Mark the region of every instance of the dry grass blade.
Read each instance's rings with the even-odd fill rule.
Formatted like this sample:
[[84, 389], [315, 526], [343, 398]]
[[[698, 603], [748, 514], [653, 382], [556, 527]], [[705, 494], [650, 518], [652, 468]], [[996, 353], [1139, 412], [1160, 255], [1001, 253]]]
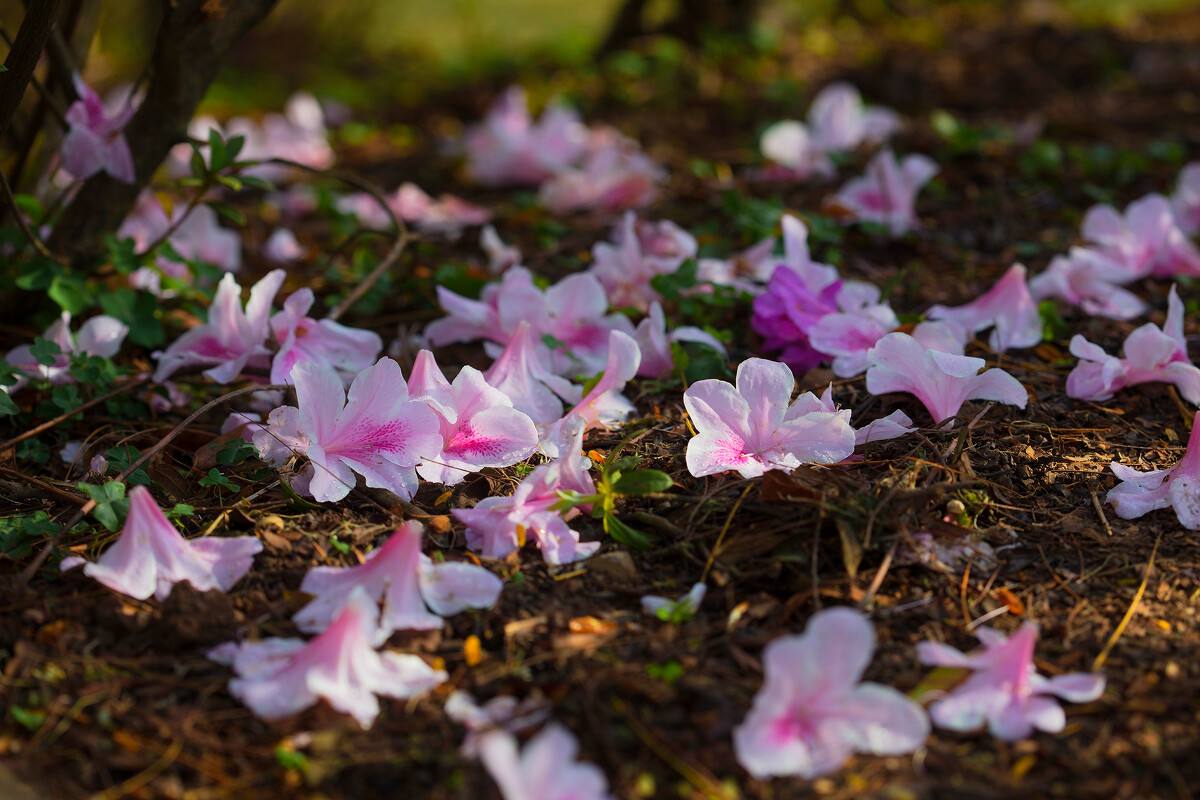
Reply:
[[1132, 619], [1145, 593], [1149, 577], [1153, 568], [1161, 539], [1161, 532], [1156, 538], [1155, 543], [1148, 561], [1140, 584], [1129, 607], [1118, 625], [1109, 638], [1104, 647], [1094, 660], [1092, 664], [1092, 671], [1096, 672], [1100, 670]]

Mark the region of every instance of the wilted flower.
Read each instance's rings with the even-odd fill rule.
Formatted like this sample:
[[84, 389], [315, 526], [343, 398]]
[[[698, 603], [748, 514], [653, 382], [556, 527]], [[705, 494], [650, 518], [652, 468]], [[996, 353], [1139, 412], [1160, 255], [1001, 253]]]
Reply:
[[887, 227], [893, 236], [901, 236], [916, 225], [915, 203], [918, 192], [938, 171], [936, 164], [924, 155], [909, 155], [898, 163], [891, 150], [883, 150], [874, 157], [867, 166], [865, 174], [846, 183], [832, 200], [844, 209], [856, 220], [881, 224]]
[[1028, 401], [1028, 394], [1024, 387], [1015, 377], [1000, 369], [988, 369], [977, 375], [987, 362], [982, 359], [929, 349], [907, 333], [891, 333], [878, 341], [869, 354], [870, 365], [866, 374], [867, 391], [877, 395], [893, 392], [905, 392], [915, 395], [928, 410], [935, 423], [940, 423], [957, 415], [963, 403], [969, 400], [989, 400], [1024, 408]]
[[1043, 326], [1038, 308], [1026, 283], [1026, 268], [1015, 263], [993, 287], [970, 303], [955, 307], [936, 305], [929, 309], [927, 316], [932, 320], [944, 319], [953, 321], [970, 333], [993, 328], [988, 344], [996, 353], [1010, 349], [1031, 347], [1041, 342]]
[[1146, 312], [1146, 305], [1141, 299], [1119, 285], [1131, 281], [1132, 276], [1127, 270], [1102, 253], [1093, 249], [1076, 247], [1066, 256], [1056, 256], [1047, 268], [1029, 281], [1029, 291], [1034, 300], [1054, 298], [1079, 306], [1088, 314], [1123, 320], [1135, 318]]
[[735, 386], [721, 380], [709, 379], [693, 383], [684, 394], [685, 407], [698, 433], [688, 444], [686, 460], [690, 473], [697, 477], [734, 470], [746, 478], [756, 477], [772, 469], [791, 470], [803, 463], [830, 464], [840, 462], [853, 453], [855, 436], [849, 423], [850, 411], [832, 412], [814, 409], [807, 394], [790, 403], [795, 377], [786, 365], [752, 357], [738, 366]]
[[318, 363], [296, 365], [291, 374], [299, 407], [283, 406], [270, 413], [266, 430], [255, 433], [254, 441], [263, 459], [279, 462], [281, 442], [291, 452], [308, 457], [310, 464], [306, 489], [317, 502], [335, 502], [345, 497], [355, 485], [355, 473], [363, 476], [368, 486], [388, 490], [409, 501], [418, 487], [416, 467], [421, 460], [441, 451], [442, 444], [437, 417], [425, 402], [409, 398], [407, 385], [397, 363], [386, 356], [357, 375], [347, 393], [341, 378], [329, 365]]
[[568, 168], [580, 158], [587, 143], [588, 131], [574, 111], [560, 105], [549, 105], [537, 123], [531, 120], [524, 90], [518, 86], [512, 86], [496, 101], [482, 122], [468, 131], [465, 140], [468, 170], [473, 178], [480, 183], [493, 186], [512, 185], [536, 185]]
[[968, 669], [974, 671], [967, 680], [930, 706], [930, 716], [936, 726], [960, 732], [975, 731], [986, 723], [993, 736], [1011, 741], [1027, 738], [1036, 729], [1048, 732], [1061, 732], [1065, 723], [1064, 712], [1054, 696], [1073, 702], [1089, 702], [1098, 698], [1103, 692], [1105, 681], [1102, 676], [1083, 673], [1070, 673], [1047, 679], [1036, 672], [1033, 655], [1039, 628], [1032, 623], [1025, 623], [1010, 638], [988, 627], [981, 627], [975, 633], [985, 648], [967, 655], [947, 645], [930, 641], [918, 643], [918, 655], [922, 663], [935, 666]]
[[503, 582], [486, 569], [464, 562], [436, 563], [421, 553], [423, 528], [418, 522], [410, 521], [403, 524], [360, 565], [349, 567], [313, 567], [305, 576], [299, 591], [315, 597], [294, 616], [298, 628], [307, 633], [316, 633], [326, 629], [346, 605], [354, 591], [364, 592], [370, 600], [383, 606], [374, 643], [382, 643], [396, 630], [418, 630], [441, 629], [444, 618], [468, 609], [493, 607], [500, 594]]
[[75, 73], [73, 80], [78, 99], [70, 106], [65, 115], [68, 129], [62, 143], [63, 166], [74, 178], [82, 180], [103, 171], [120, 181], [131, 184], [136, 181], [131, 151], [123, 131], [136, 109], [126, 93], [121, 93], [118, 103], [105, 104], [96, 93]]
[[1153, 510], [1173, 507], [1180, 523], [1189, 530], [1200, 530], [1200, 413], [1193, 418], [1192, 427], [1184, 457], [1172, 468], [1141, 472], [1113, 461], [1109, 468], [1121, 482], [1107, 493], [1106, 499], [1122, 519], [1136, 519]]
[[765, 681], [748, 716], [734, 732], [734, 746], [739, 763], [758, 779], [790, 774], [809, 779], [838, 770], [855, 751], [892, 756], [912, 752], [923, 744], [929, 733], [929, 722], [922, 708], [891, 687], [860, 681], [874, 652], [875, 638], [871, 624], [861, 612], [845, 607], [822, 610], [811, 616], [804, 634], [780, 637], [769, 644], [763, 654]]
[[1170, 202], [1163, 195], [1151, 194], [1131, 203], [1122, 214], [1109, 205], [1094, 205], [1085, 215], [1081, 232], [1084, 239], [1093, 244], [1106, 256], [1128, 271], [1131, 280], [1147, 276], [1168, 277], [1179, 275], [1200, 276], [1200, 253], [1180, 228]]
[[262, 550], [261, 542], [253, 536], [222, 538], [213, 536], [187, 541], [163, 514], [146, 488], [137, 485], [130, 491], [128, 515], [118, 541], [108, 548], [97, 562], [89, 563], [78, 557], [65, 558], [59, 566], [65, 570], [84, 565], [84, 573], [113, 590], [140, 600], [154, 596], [160, 601], [168, 598], [175, 583], [186, 581], [199, 591], [218, 590], [227, 591], [249, 571], [254, 555]]
[[1103, 349], [1077, 334], [1071, 339], [1070, 352], [1081, 360], [1067, 378], [1067, 393], [1071, 398], [1095, 401], [1108, 400], [1119, 390], [1138, 384], [1156, 382], [1173, 384], [1188, 402], [1200, 406], [1200, 371], [1190, 360], [1184, 335], [1184, 308], [1173, 285], [1170, 291], [1167, 317], [1162, 329], [1150, 322], [1140, 326], [1127, 337], [1123, 345], [1121, 358], [1108, 355]]
[[[50, 364], [43, 364], [34, 354], [32, 345], [21, 345], [9, 351], [4, 360], [11, 366], [30, 376], [35, 376], [55, 384], [72, 383], [74, 379], [70, 372], [70, 358], [74, 355], [83, 355], [110, 358], [116, 355], [129, 329], [125, 324], [113, 317], [105, 315], [98, 315], [86, 321], [74, 335], [70, 330], [71, 314], [65, 310], [56, 321], [44, 331], [40, 338], [57, 346], [59, 350]], [[13, 394], [28, 382], [28, 378], [19, 377], [16, 383], [3, 390]]]
[[266, 368], [270, 352], [264, 344], [267, 338], [271, 303], [286, 276], [284, 270], [273, 270], [253, 286], [244, 310], [240, 300], [241, 289], [231, 273], [222, 278], [209, 310], [208, 322], [183, 334], [164, 351], [154, 355], [160, 361], [152, 379], [157, 382], [164, 381], [181, 368], [196, 365], [212, 365], [203, 373], [217, 383], [228, 383], [237, 377], [246, 366]]
[[576, 761], [578, 744], [567, 729], [554, 723], [548, 725], [519, 751], [515, 737], [505, 729], [495, 729], [476, 737], [477, 750], [484, 765], [496, 783], [504, 800], [612, 800], [605, 776], [595, 765]]
[[232, 667], [238, 677], [230, 681], [229, 692], [265, 720], [283, 719], [325, 699], [334, 710], [351, 715], [363, 729], [370, 727], [379, 713], [378, 695], [404, 699], [419, 696], [445, 681], [448, 674], [430, 667], [416, 655], [376, 652], [378, 607], [362, 588], [354, 589], [331, 624], [313, 640], [274, 638], [219, 647], [209, 652], [209, 658]]

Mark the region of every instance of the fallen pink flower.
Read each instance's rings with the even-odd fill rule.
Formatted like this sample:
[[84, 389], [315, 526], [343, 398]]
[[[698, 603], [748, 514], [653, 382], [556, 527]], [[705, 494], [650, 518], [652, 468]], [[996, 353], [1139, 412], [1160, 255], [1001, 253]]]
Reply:
[[849, 423], [850, 412], [815, 410], [810, 403], [819, 401], [808, 393], [789, 405], [794, 382], [792, 372], [786, 365], [752, 357], [738, 366], [735, 386], [721, 380], [709, 379], [695, 382], [684, 392], [684, 404], [698, 434], [689, 441], [686, 459], [689, 472], [696, 477], [732, 470], [749, 479], [774, 469], [789, 471], [803, 463], [832, 464], [848, 458], [854, 451], [854, 432]]
[[551, 722], [519, 751], [516, 738], [506, 730], [496, 729], [477, 736], [477, 750], [484, 765], [496, 783], [504, 800], [612, 800], [606, 778], [598, 768], [589, 763], [577, 761], [578, 743], [568, 730]]
[[1200, 232], [1200, 162], [1193, 162], [1184, 167], [1179, 174], [1175, 190], [1170, 199], [1177, 224], [1181, 231], [1188, 236], [1193, 236]]
[[275, 638], [218, 647], [208, 654], [212, 660], [231, 666], [238, 677], [230, 681], [229, 692], [260, 717], [269, 721], [284, 719], [325, 699], [334, 710], [351, 715], [364, 730], [372, 725], [380, 710], [376, 695], [405, 699], [421, 695], [447, 680], [445, 671], [435, 670], [415, 655], [376, 651], [378, 607], [361, 587], [351, 592], [340, 612], [323, 633], [311, 640]]
[[[244, 136], [244, 144], [238, 156], [238, 161], [255, 161], [275, 158], [295, 162], [313, 169], [324, 170], [333, 165], [336, 156], [329, 142], [324, 113], [318, 100], [306, 92], [297, 92], [289, 98], [282, 113], [269, 113], [260, 120], [243, 117], [233, 117], [223, 126], [211, 117], [197, 117], [188, 125], [188, 134], [195, 139], [208, 140], [210, 131], [215, 131], [227, 140], [235, 136]], [[277, 182], [285, 180], [297, 173], [296, 168], [281, 164], [265, 163], [243, 169], [242, 174]], [[175, 175], [186, 174], [192, 149], [186, 144], [178, 145], [171, 151], [169, 168]], [[201, 145], [201, 152], [207, 152], [207, 145]]]
[[1184, 457], [1172, 468], [1144, 472], [1122, 465], [1115, 461], [1110, 464], [1110, 469], [1121, 482], [1107, 493], [1106, 499], [1122, 519], [1136, 519], [1154, 510], [1170, 507], [1174, 509], [1180, 524], [1190, 530], [1200, 530], [1200, 412], [1193, 418], [1192, 427]]
[[244, 310], [240, 300], [241, 289], [232, 274], [226, 274], [221, 280], [209, 310], [207, 322], [184, 333], [164, 351], [153, 354], [159, 363], [153, 376], [155, 382], [163, 382], [181, 368], [197, 365], [211, 365], [203, 373], [217, 383], [227, 383], [235, 379], [246, 367], [265, 368], [269, 362], [270, 352], [265, 345], [268, 333], [271, 302], [287, 275], [283, 270], [273, 270], [253, 286]]
[[696, 239], [670, 221], [650, 222], [639, 222], [634, 211], [625, 213], [614, 233], [612, 242], [599, 242], [593, 248], [593, 264], [589, 271], [604, 287], [611, 304], [646, 310], [650, 304], [661, 298], [650, 283], [655, 276], [673, 274], [685, 260], [695, 255], [697, 247]]
[[443, 375], [431, 351], [423, 350], [417, 356], [409, 383], [409, 390], [414, 398], [431, 397], [430, 407], [438, 414], [443, 445], [440, 453], [429, 457], [418, 466], [418, 474], [425, 480], [450, 486], [459, 483], [468, 475], [486, 467], [505, 467], [525, 460], [537, 450], [538, 432], [530, 417], [515, 408], [512, 400], [503, 392], [489, 385], [482, 373], [470, 366], [462, 367], [452, 384]]
[[301, 259], [304, 255], [304, 250], [291, 230], [286, 228], [276, 228], [267, 239], [263, 246], [263, 255], [267, 260], [277, 263], [290, 263]]
[[854, 377], [865, 371], [869, 364], [868, 353], [878, 340], [899, 326], [899, 321], [889, 305], [877, 302], [878, 290], [871, 286], [873, 296], [861, 297], [862, 305], [857, 308], [850, 308], [823, 316], [808, 330], [808, 337], [812, 347], [821, 354], [832, 358], [832, 369], [837, 377]]
[[1200, 405], [1200, 371], [1190, 360], [1184, 335], [1184, 307], [1172, 285], [1169, 296], [1167, 317], [1162, 329], [1150, 322], [1134, 330], [1124, 341], [1120, 358], [1109, 355], [1101, 348], [1077, 333], [1070, 342], [1070, 352], [1080, 360], [1067, 379], [1067, 393], [1070, 398], [1094, 401], [1105, 401], [1122, 389], [1139, 384], [1157, 382], [1175, 385], [1184, 399], [1195, 405]]
[[756, 297], [753, 304], [752, 328], [763, 337], [763, 349], [769, 352], [779, 351], [779, 358], [798, 373], [803, 373], [824, 361], [826, 356], [814, 348], [809, 337], [811, 331], [826, 315], [838, 313], [837, 299], [842, 287], [840, 280], [815, 289], [792, 269], [775, 269], [763, 293]]
[[804, 634], [779, 637], [768, 645], [763, 653], [764, 683], [743, 723], [734, 731], [734, 746], [739, 763], [758, 779], [794, 775], [809, 779], [837, 771], [854, 752], [896, 756], [914, 751], [922, 745], [929, 734], [929, 722], [921, 707], [890, 686], [860, 681], [873, 655], [876, 639], [871, 624], [861, 612], [841, 606], [817, 612], [810, 619]]
[[900, 129], [900, 117], [893, 111], [886, 108], [867, 105], [856, 87], [845, 82], [836, 82], [825, 87], [814, 99], [809, 109], [808, 122], [816, 148], [825, 152], [839, 152], [852, 150], [862, 145], [879, 145]]
[[574, 111], [559, 105], [549, 105], [537, 123], [531, 120], [524, 90], [518, 86], [512, 86], [497, 100], [481, 123], [468, 130], [465, 139], [468, 172], [479, 183], [492, 186], [515, 185], [536, 185], [567, 169], [580, 158], [587, 143], [588, 131]]
[[1043, 325], [1038, 308], [1031, 295], [1026, 282], [1026, 267], [1014, 263], [993, 287], [970, 303], [955, 307], [936, 305], [929, 309], [926, 316], [934, 320], [949, 319], [971, 333], [993, 328], [988, 344], [994, 352], [1031, 347], [1041, 342]]
[[1084, 239], [1093, 244], [1106, 256], [1128, 272], [1130, 280], [1148, 276], [1163, 277], [1200, 275], [1200, 253], [1180, 228], [1169, 200], [1161, 195], [1151, 194], [1131, 203], [1122, 214], [1110, 205], [1096, 205], [1087, 211], [1080, 231]]
[[594, 385], [566, 415], [551, 425], [542, 440], [542, 452], [551, 458], [558, 457], [558, 442], [569, 440], [568, 431], [573, 430], [576, 421], [582, 421], [585, 431], [599, 428], [608, 428], [623, 421], [636, 411], [634, 406], [621, 392], [627, 383], [635, 377], [639, 368], [641, 357], [639, 347], [633, 338], [619, 331], [611, 331], [606, 367]]
[[[9, 351], [4, 360], [12, 367], [28, 375], [57, 384], [73, 383], [75, 379], [70, 372], [70, 358], [74, 355], [83, 355], [110, 358], [117, 354], [129, 330], [125, 324], [113, 317], [99, 314], [85, 322], [76, 334], [70, 331], [71, 313], [64, 311], [56, 321], [45, 330], [40, 338], [58, 346], [60, 352], [54, 356], [51, 365], [43, 364], [33, 355], [32, 345], [21, 345]], [[28, 383], [28, 377], [19, 377], [15, 383], [0, 390], [14, 393]]]
[[[859, 428], [854, 429], [856, 447], [864, 444], [898, 438], [915, 430], [911, 418], [901, 410], [896, 410]], [[819, 398], [809, 391], [799, 396], [794, 404], [798, 413], [807, 413], [821, 411], [834, 413], [840, 411], [832, 397], [832, 384], [829, 384]]]
[[970, 335], [965, 329], [956, 323], [949, 320], [928, 320], [917, 324], [911, 335], [915, 340], [928, 349], [962, 356], [965, 351], [965, 347]]
[[262, 544], [253, 536], [222, 538], [213, 536], [187, 541], [163, 514], [146, 488], [137, 485], [129, 492], [129, 512], [120, 536], [104, 553], [97, 562], [89, 563], [78, 557], [70, 557], [60, 562], [62, 571], [83, 565], [85, 574], [113, 590], [140, 600], [154, 596], [161, 601], [168, 597], [176, 583], [186, 581], [199, 591], [219, 590], [228, 591], [249, 571], [255, 554], [261, 551]]
[[128, 95], [122, 95], [120, 104], [105, 104], [77, 73], [73, 77], [74, 87], [79, 98], [70, 106], [65, 115], [68, 129], [62, 143], [63, 166], [76, 180], [83, 180], [103, 171], [120, 181], [130, 184], [135, 183], [135, 174], [131, 151], [123, 131], [136, 109], [136, 105], [128, 101]]
[[1077, 247], [1071, 249], [1069, 255], [1055, 257], [1047, 268], [1029, 281], [1029, 291], [1034, 300], [1059, 299], [1082, 308], [1086, 314], [1122, 320], [1135, 318], [1147, 312], [1146, 305], [1138, 296], [1120, 286], [1132, 278], [1127, 270], [1099, 251]]
[[700, 258], [697, 262], [697, 280], [701, 283], [709, 283], [721, 286], [727, 286], [748, 294], [757, 294], [762, 291], [762, 286], [777, 266], [778, 260], [773, 253], [776, 241], [772, 238], [768, 238], [741, 252], [728, 259], [712, 258]]
[[362, 592], [374, 603], [383, 605], [374, 643], [381, 644], [395, 631], [441, 629], [444, 618], [468, 609], [486, 609], [494, 606], [503, 587], [502, 581], [486, 569], [464, 562], [435, 563], [421, 552], [423, 528], [419, 522], [410, 521], [403, 524], [360, 565], [351, 567], [314, 567], [307, 572], [299, 590], [315, 598], [294, 615], [297, 628], [307, 633], [317, 633], [326, 629], [346, 605], [353, 592]]
[[416, 226], [418, 230], [427, 233], [442, 234], [454, 238], [466, 227], [481, 225], [489, 221], [492, 215], [488, 210], [470, 203], [454, 195], [444, 194], [435, 199], [411, 182], [402, 184], [389, 200], [395, 214], [401, 219]]
[[488, 269], [494, 275], [501, 274], [511, 267], [520, 265], [522, 258], [521, 252], [517, 247], [508, 245], [502, 240], [494, 227], [486, 224], [481, 230], [480, 239], [480, 245], [488, 259]]
[[533, 330], [529, 322], [521, 320], [507, 345], [485, 374], [485, 379], [509, 398], [516, 409], [526, 414], [537, 425], [549, 424], [563, 416], [564, 403], [577, 404], [582, 396], [581, 388], [552, 372], [553, 360], [546, 346], [535, 341]]
[[1035, 729], [1053, 733], [1061, 731], [1065, 723], [1065, 714], [1054, 696], [1073, 702], [1091, 702], [1103, 693], [1105, 682], [1103, 676], [1084, 673], [1069, 673], [1048, 679], [1037, 673], [1034, 663], [1034, 648], [1038, 634], [1037, 625], [1025, 622], [1010, 638], [988, 627], [981, 627], [975, 633], [984, 647], [970, 654], [965, 654], [945, 644], [929, 641], [918, 643], [918, 656], [923, 664], [972, 670], [973, 674], [964, 682], [934, 702], [930, 708], [930, 716], [936, 726], [960, 732], [976, 731], [986, 723], [992, 735], [1010, 742], [1029, 737]]
[[272, 360], [270, 381], [278, 385], [289, 383], [293, 369], [300, 364], [320, 364], [333, 368], [347, 384], [356, 376], [375, 362], [382, 348], [382, 340], [375, 332], [351, 328], [329, 319], [316, 320], [307, 315], [314, 302], [313, 290], [305, 288], [292, 294], [284, 301], [283, 309], [270, 318], [270, 326], [279, 349]]
[[977, 375], [986, 364], [983, 359], [958, 355], [928, 348], [908, 334], [890, 333], [879, 340], [869, 353], [870, 366], [866, 374], [867, 391], [876, 395], [897, 392], [911, 393], [918, 398], [929, 412], [935, 423], [941, 423], [956, 416], [964, 402], [971, 400], [988, 400], [1025, 408], [1028, 401], [1028, 392], [1015, 377], [1000, 369], [988, 369]]
[[645, 613], [654, 616], [663, 621], [683, 621], [691, 618], [698, 610], [706, 594], [706, 583], [698, 582], [684, 595], [675, 599], [654, 595], [644, 595], [641, 599], [642, 608]]
[[559, 432], [563, 439], [554, 448], [560, 455], [556, 460], [538, 467], [523, 480], [510, 497], [487, 497], [469, 509], [453, 509], [452, 516], [465, 525], [468, 546], [488, 558], [503, 558], [523, 545], [528, 535], [535, 541], [547, 562], [555, 565], [569, 563], [589, 557], [599, 549], [599, 542], [580, 543], [579, 534], [566, 524], [581, 511], [577, 507], [563, 514], [553, 508], [560, 503], [559, 491], [575, 492], [582, 495], [593, 495], [596, 489], [589, 474], [590, 462], [582, 453], [583, 423], [578, 419], [572, 419], [569, 428]]
[[409, 398], [407, 385], [398, 364], [386, 356], [357, 375], [347, 393], [341, 378], [330, 366], [319, 363], [299, 364], [290, 372], [296, 392], [299, 407], [281, 406], [270, 413], [266, 430], [254, 435], [261, 457], [277, 463], [281, 442], [292, 453], [306, 456], [310, 463], [306, 490], [318, 502], [335, 502], [344, 498], [355, 485], [355, 473], [362, 476], [369, 487], [385, 489], [408, 501], [419, 488], [416, 467], [421, 460], [441, 451], [442, 444], [437, 417], [425, 402]]
[[588, 150], [581, 165], [563, 170], [541, 185], [539, 196], [541, 204], [556, 214], [593, 209], [611, 212], [643, 207], [656, 199], [658, 185], [666, 175], [661, 167], [639, 150], [637, 144], [615, 132], [602, 129], [591, 132]]
[[[170, 232], [168, 243], [184, 261], [200, 261], [214, 266], [225, 272], [239, 272], [242, 263], [241, 238], [237, 232], [220, 226], [216, 212], [208, 205], [200, 205], [187, 212], [182, 208], [174, 208], [170, 218], [153, 192], [143, 191], [133, 211], [124, 221], [118, 232], [118, 237], [131, 238], [139, 251], [144, 251]], [[130, 276], [135, 288], [143, 288], [165, 298], [173, 293], [161, 291], [161, 277], [153, 274], [153, 268], [142, 267]], [[154, 265], [164, 274], [179, 281], [190, 281], [190, 270], [186, 263], [181, 263], [161, 254]]]
[[922, 155], [909, 155], [899, 162], [891, 151], [885, 149], [876, 155], [867, 166], [865, 174], [846, 183], [833, 198], [834, 202], [850, 214], [854, 220], [885, 225], [893, 236], [902, 236], [916, 225], [915, 203], [918, 192], [938, 171], [937, 165], [930, 159]]
[[541, 699], [533, 697], [518, 702], [514, 697], [504, 695], [496, 697], [479, 706], [466, 691], [457, 690], [448, 697], [445, 704], [445, 711], [448, 717], [468, 728], [461, 750], [463, 755], [472, 758], [478, 757], [480, 743], [488, 733], [498, 729], [511, 733], [516, 733], [543, 722], [548, 716], [549, 710]]
[[795, 120], [783, 120], [772, 124], [763, 131], [759, 141], [761, 155], [782, 169], [768, 170], [766, 176], [773, 179], [800, 181], [815, 179], [828, 180], [836, 175], [836, 168], [830, 156], [817, 145], [808, 127], [802, 122]]
[[661, 378], [669, 374], [675, 366], [671, 346], [672, 342], [691, 342], [703, 345], [725, 356], [726, 352], [725, 347], [716, 338], [699, 328], [691, 326], [676, 327], [669, 335], [666, 330], [666, 324], [661, 305], [656, 301], [651, 304], [647, 315], [636, 327], [634, 337], [640, 351], [640, 364], [637, 374], [642, 377]]

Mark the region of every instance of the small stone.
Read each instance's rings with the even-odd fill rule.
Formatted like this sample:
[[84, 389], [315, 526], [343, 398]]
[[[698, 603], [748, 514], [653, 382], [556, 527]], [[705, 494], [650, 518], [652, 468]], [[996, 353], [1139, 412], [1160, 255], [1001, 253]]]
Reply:
[[952, 499], [946, 503], [946, 510], [947, 514], [957, 517], [965, 513], [966, 509], [964, 503], [958, 499]]
[[625, 551], [619, 550], [601, 554], [594, 557], [585, 562], [588, 573], [601, 578], [624, 582], [635, 581], [639, 579], [639, 574], [631, 556]]

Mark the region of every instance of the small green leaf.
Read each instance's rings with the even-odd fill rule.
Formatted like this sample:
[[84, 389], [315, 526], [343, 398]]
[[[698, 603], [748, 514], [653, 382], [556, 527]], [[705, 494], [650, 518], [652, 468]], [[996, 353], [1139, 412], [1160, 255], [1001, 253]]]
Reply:
[[603, 528], [616, 541], [634, 549], [647, 549], [653, 544], [649, 536], [633, 528], [622, 522], [613, 514], [605, 514], [603, 518]]
[[208, 204], [216, 213], [238, 226], [244, 226], [246, 221], [244, 214], [235, 208], [226, 203], [216, 202], [212, 202]]
[[14, 705], [10, 707], [10, 715], [17, 723], [31, 732], [37, 732], [42, 726], [45, 721], [47, 716], [45, 712], [27, 709]]
[[226, 145], [219, 131], [210, 128], [208, 140], [210, 154], [209, 165], [210, 172], [217, 172], [224, 168], [229, 162]]
[[[120, 473], [124, 473], [134, 463], [141, 457], [141, 450], [131, 445], [119, 445], [108, 450], [105, 455], [110, 464]], [[150, 477], [143, 467], [139, 468], [128, 475], [126, 479], [131, 485], [140, 485], [149, 486], [152, 482]]]
[[228, 162], [231, 163], [235, 162], [237, 157], [243, 149], [247, 138], [243, 135], [236, 135], [231, 137], [225, 142]]
[[183, 517], [189, 517], [195, 515], [195, 510], [192, 505], [183, 503], [176, 503], [171, 510], [166, 511], [167, 518], [173, 520], [177, 520]]
[[58, 343], [37, 337], [29, 348], [36, 361], [43, 366], [51, 366], [55, 364], [58, 356], [63, 353]]
[[110, 531], [116, 531], [120, 529], [122, 520], [128, 512], [128, 503], [125, 484], [118, 481], [108, 481], [102, 485], [97, 485], [84, 482], [77, 483], [77, 488], [85, 493], [96, 505], [92, 512], [93, 516]]
[[18, 459], [35, 463], [40, 465], [44, 465], [48, 463], [50, 456], [50, 450], [44, 443], [37, 439], [29, 439], [17, 445], [16, 454]]
[[63, 310], [73, 314], [78, 314], [87, 308], [92, 302], [90, 295], [83, 280], [77, 276], [66, 274], [56, 276], [52, 281], [47, 291], [48, 296]]
[[613, 488], [618, 494], [635, 496], [665, 492], [674, 485], [672, 478], [666, 473], [659, 470], [646, 469], [623, 473], [613, 484]]
[[232, 481], [218, 470], [216, 467], [210, 469], [206, 475], [200, 479], [199, 484], [205, 487], [218, 487], [223, 488], [231, 492], [236, 492], [240, 490], [240, 485]]
[[19, 409], [7, 391], [0, 391], [0, 416], [11, 416], [19, 413]]

